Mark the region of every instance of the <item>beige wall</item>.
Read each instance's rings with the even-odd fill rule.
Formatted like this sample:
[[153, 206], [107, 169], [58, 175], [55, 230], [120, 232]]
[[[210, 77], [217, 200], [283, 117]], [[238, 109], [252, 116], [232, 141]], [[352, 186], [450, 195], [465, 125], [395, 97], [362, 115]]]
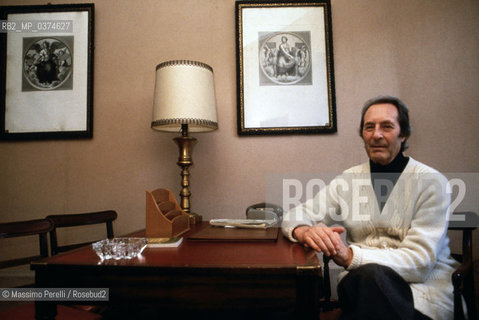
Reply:
[[[263, 201], [265, 196], [265, 174], [272, 172], [337, 172], [367, 159], [357, 133], [360, 107], [365, 100], [375, 95], [387, 93], [399, 96], [409, 105], [414, 129], [408, 154], [444, 172], [479, 172], [479, 128], [477, 121], [479, 114], [479, 40], [479, 2], [475, 0], [332, 0], [332, 12], [338, 133], [332, 135], [239, 137], [236, 130], [235, 13], [233, 0], [153, 0], [149, 1], [97, 0], [95, 4], [94, 138], [90, 140], [16, 142], [0, 142], [0, 222], [44, 217], [49, 214], [114, 209], [120, 214], [114, 228], [119, 235], [144, 227], [145, 203], [144, 190], [165, 187], [179, 193], [179, 169], [176, 165], [177, 149], [171, 139], [177, 135], [155, 132], [150, 127], [155, 65], [168, 59], [194, 59], [210, 64], [214, 69], [217, 97], [219, 129], [212, 133], [194, 135], [199, 139], [194, 154], [195, 165], [191, 169], [192, 208], [206, 219], [217, 217], [243, 217], [245, 208], [250, 204]], [[2, 4], [44, 4], [45, 1], [16, 1], [3, 0]], [[70, 2], [51, 0], [53, 4]]]

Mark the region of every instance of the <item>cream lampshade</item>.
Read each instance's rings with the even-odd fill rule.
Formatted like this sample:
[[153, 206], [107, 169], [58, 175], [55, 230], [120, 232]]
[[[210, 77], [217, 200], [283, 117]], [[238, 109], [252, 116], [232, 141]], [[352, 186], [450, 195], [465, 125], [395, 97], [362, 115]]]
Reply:
[[213, 73], [213, 69], [208, 65], [198, 61], [175, 60], [161, 63], [156, 68], [156, 79], [153, 109], [153, 117], [151, 126], [154, 130], [173, 132], [180, 132], [181, 124], [188, 124], [188, 130], [191, 132], [198, 132], [211, 131], [217, 129], [217, 120], [215, 96]]
[[192, 150], [197, 141], [195, 138], [188, 136], [189, 132], [205, 132], [218, 129], [217, 121], [213, 68], [203, 62], [184, 60], [175, 60], [161, 63], [156, 67], [156, 77], [151, 128], [158, 131], [175, 132], [181, 132], [182, 136], [173, 139], [179, 147], [179, 158], [177, 163], [182, 169], [181, 174], [182, 178], [181, 183], [182, 188], [180, 194], [181, 198], [180, 207], [189, 214], [192, 223], [198, 223], [202, 217], [190, 211], [189, 168], [193, 163], [192, 158]]

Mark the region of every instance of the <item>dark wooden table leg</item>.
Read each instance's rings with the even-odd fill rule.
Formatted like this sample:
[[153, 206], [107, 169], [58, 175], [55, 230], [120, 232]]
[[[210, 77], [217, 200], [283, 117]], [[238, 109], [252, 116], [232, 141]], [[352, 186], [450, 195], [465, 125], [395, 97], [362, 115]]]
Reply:
[[319, 319], [319, 301], [321, 286], [321, 271], [314, 267], [310, 268], [298, 268], [297, 273], [297, 284], [296, 307], [296, 313], [299, 319]]
[[57, 314], [57, 305], [55, 302], [43, 301], [35, 301], [35, 319], [38, 320], [54, 320]]
[[[56, 318], [57, 312], [57, 303], [50, 301], [44, 301], [38, 300], [40, 301], [35, 301], [35, 320], [52, 320]], [[48, 283], [53, 283], [49, 279], [49, 274], [47, 271], [38, 269], [40, 270], [35, 270], [35, 288], [45, 288], [49, 287]]]

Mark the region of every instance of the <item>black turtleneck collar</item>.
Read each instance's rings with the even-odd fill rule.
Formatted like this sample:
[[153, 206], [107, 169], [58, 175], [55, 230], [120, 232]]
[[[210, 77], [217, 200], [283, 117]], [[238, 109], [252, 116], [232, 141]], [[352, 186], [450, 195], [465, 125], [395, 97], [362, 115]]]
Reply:
[[406, 166], [409, 160], [409, 157], [405, 157], [402, 152], [399, 152], [397, 156], [390, 163], [386, 165], [383, 165], [375, 163], [371, 160], [369, 160], [371, 173], [402, 173], [402, 172]]
[[399, 178], [399, 177], [405, 168], [409, 160], [409, 157], [405, 157], [401, 151], [393, 160], [393, 161], [386, 165], [377, 164], [370, 160], [371, 181], [374, 189], [380, 210], [382, 210], [392, 190], [392, 188], [388, 188], [384, 183], [384, 180], [389, 180], [392, 184], [393, 188]]

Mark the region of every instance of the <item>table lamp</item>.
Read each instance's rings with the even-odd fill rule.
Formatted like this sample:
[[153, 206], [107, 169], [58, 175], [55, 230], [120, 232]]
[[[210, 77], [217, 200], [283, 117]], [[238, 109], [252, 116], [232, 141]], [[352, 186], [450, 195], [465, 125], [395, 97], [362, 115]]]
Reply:
[[181, 136], [173, 139], [179, 148], [179, 156], [177, 164], [181, 169], [181, 179], [180, 206], [190, 217], [190, 223], [195, 224], [201, 221], [202, 217], [195, 213], [191, 212], [190, 204], [189, 175], [189, 167], [193, 164], [192, 157], [193, 148], [197, 141], [194, 137], [189, 136], [189, 132], [204, 132], [217, 130], [217, 120], [213, 71], [212, 67], [202, 62], [185, 60], [174, 60], [158, 64], [156, 68], [156, 77], [151, 128], [155, 130], [169, 132], [181, 132]]

